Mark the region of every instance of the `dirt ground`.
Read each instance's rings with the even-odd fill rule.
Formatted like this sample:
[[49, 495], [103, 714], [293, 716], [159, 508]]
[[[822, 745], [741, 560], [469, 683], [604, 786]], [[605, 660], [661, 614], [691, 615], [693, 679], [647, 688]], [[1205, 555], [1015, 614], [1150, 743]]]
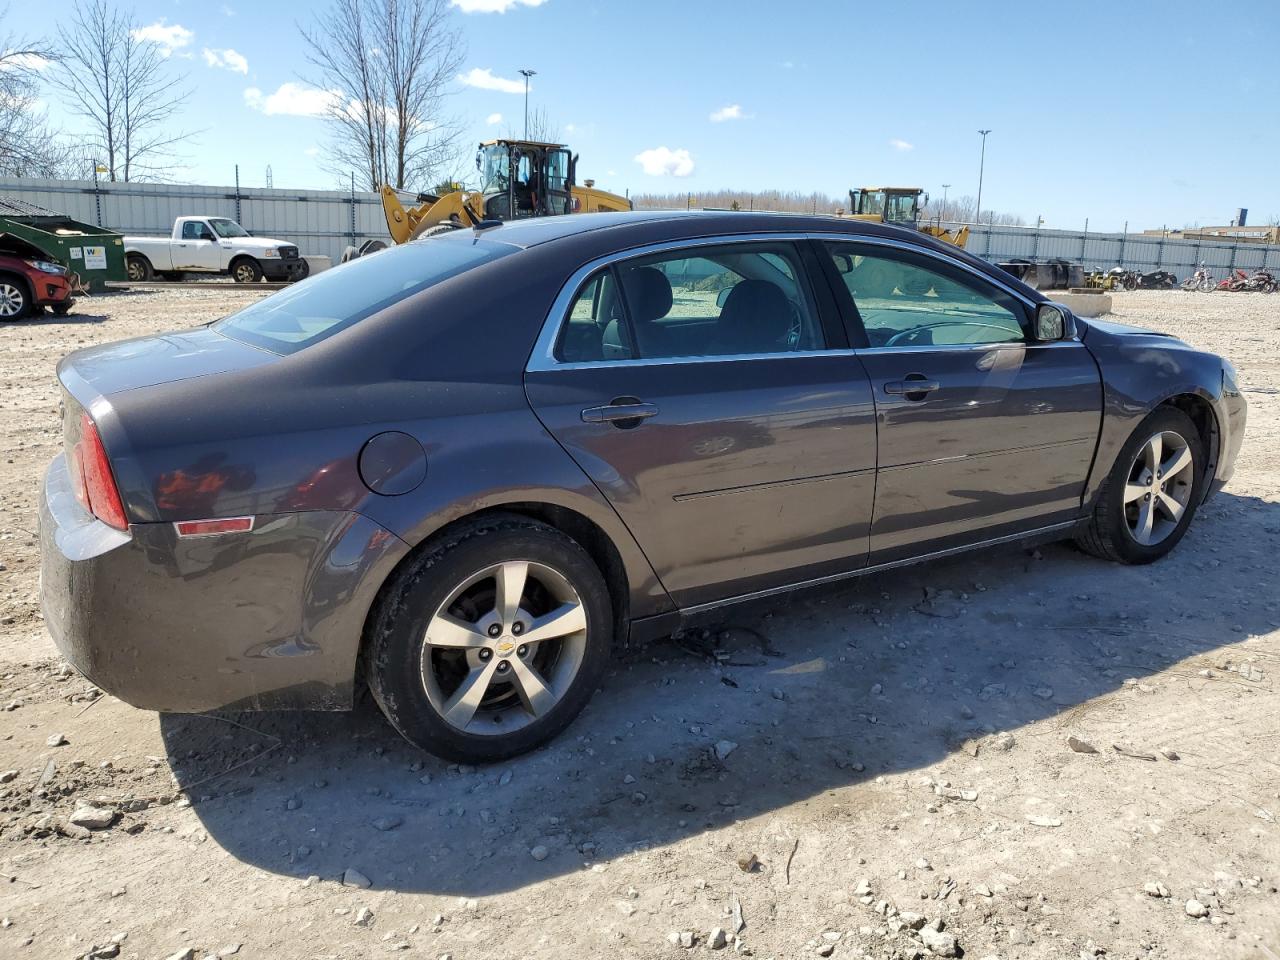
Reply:
[[[616, 668], [581, 719], [552, 746], [499, 768], [459, 769], [414, 751], [365, 702], [351, 715], [155, 716], [101, 695], [62, 664], [42, 625], [37, 600], [36, 484], [60, 445], [54, 363], [72, 348], [206, 322], [254, 294], [220, 290], [109, 295], [86, 303], [72, 317], [0, 325], [0, 930], [0, 957], [236, 957], [671, 958], [721, 948], [759, 957], [909, 957], [950, 948], [940, 926], [970, 958], [1280, 958], [1280, 403], [1280, 296], [1140, 292], [1116, 295], [1115, 319], [1166, 330], [1234, 360], [1250, 401], [1249, 429], [1237, 474], [1168, 559], [1144, 569], [1106, 565], [1064, 546], [997, 551], [868, 578], [728, 622], [720, 632], [659, 644]], [[68, 823], [81, 804], [104, 806], [113, 825], [92, 831]], [[1098, 751], [1074, 752], [1069, 736]]]

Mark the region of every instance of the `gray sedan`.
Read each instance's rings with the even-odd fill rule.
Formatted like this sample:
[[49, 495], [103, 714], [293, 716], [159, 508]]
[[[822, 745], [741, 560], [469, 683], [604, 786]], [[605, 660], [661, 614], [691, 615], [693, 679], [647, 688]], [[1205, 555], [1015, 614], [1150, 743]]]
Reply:
[[526, 751], [564, 729], [582, 709], [618, 652], [730, 605], [994, 544], [1071, 538], [1099, 558], [1133, 564], [1158, 560], [1182, 538], [1199, 505], [1232, 474], [1246, 413], [1231, 364], [1162, 334], [1078, 318], [989, 264], [918, 234], [851, 220], [747, 214], [628, 213], [565, 217], [465, 230], [395, 248], [324, 273], [206, 327], [76, 352], [60, 363], [66, 450], [49, 466], [41, 496], [42, 594], [48, 626], [65, 656], [100, 687], [141, 708], [164, 711], [350, 707], [357, 682], [366, 681], [391, 723], [414, 743], [448, 758], [487, 762]]

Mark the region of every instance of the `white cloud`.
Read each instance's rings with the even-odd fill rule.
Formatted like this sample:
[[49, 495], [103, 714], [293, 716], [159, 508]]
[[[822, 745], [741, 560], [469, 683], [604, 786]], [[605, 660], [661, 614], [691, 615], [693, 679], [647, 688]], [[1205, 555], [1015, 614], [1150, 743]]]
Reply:
[[311, 146], [304, 149], [303, 153], [309, 157], [316, 157], [321, 152], [318, 146]]
[[278, 115], [321, 117], [330, 113], [341, 101], [341, 94], [337, 91], [329, 91], [306, 87], [287, 81], [273, 93], [267, 94], [253, 86], [244, 91], [244, 102], [251, 108], [269, 116]]
[[233, 49], [215, 50], [217, 49], [204, 48], [201, 53], [208, 66], [222, 68], [230, 71], [247, 75], [249, 67], [245, 57]]
[[693, 174], [695, 163], [688, 150], [684, 149], [669, 150], [665, 145], [643, 151], [635, 156], [634, 160], [639, 163], [646, 174], [653, 176], [664, 176], [685, 177]]
[[573, 134], [577, 132], [577, 128], [575, 124], [571, 123], [567, 123], [565, 129], [568, 134]]
[[131, 35], [135, 42], [150, 42], [159, 46], [162, 55], [168, 57], [177, 50], [189, 45], [194, 36], [194, 32], [178, 24], [169, 25], [162, 19], [157, 22], [132, 31]]
[[496, 112], [490, 114], [486, 119], [486, 124], [492, 126], [502, 123], [503, 119], [503, 114]]
[[0, 64], [0, 69], [19, 69], [35, 71], [43, 71], [54, 62], [35, 53], [6, 54]]
[[521, 94], [525, 91], [524, 78], [517, 80], [495, 76], [489, 68], [474, 68], [467, 73], [460, 75], [460, 79], [464, 85], [506, 93]]
[[716, 123], [724, 122], [729, 120], [748, 119], [750, 116], [744, 113], [740, 104], [731, 104], [712, 112], [709, 116], [710, 121]]
[[478, 13], [504, 13], [516, 6], [539, 7], [547, 0], [451, 0], [451, 5], [458, 8], [465, 14]]
[[897, 138], [893, 138], [888, 141], [890, 146], [899, 151], [910, 151], [914, 149], [914, 145], [904, 140]]
[[236, 15], [236, 11], [227, 4], [222, 4], [219, 9], [222, 14], [227, 17], [232, 17]]

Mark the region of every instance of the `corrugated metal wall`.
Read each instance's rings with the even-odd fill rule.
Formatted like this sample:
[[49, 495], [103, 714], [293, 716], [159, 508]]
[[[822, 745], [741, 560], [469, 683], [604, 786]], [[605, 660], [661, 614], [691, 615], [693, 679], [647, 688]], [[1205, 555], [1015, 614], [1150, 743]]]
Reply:
[[[15, 179], [0, 178], [0, 193], [13, 195], [89, 223], [101, 225], [129, 234], [168, 234], [177, 215], [213, 214], [235, 218], [250, 232], [296, 243], [304, 254], [328, 255], [336, 262], [345, 248], [373, 238], [389, 240], [379, 196], [369, 192], [322, 191], [157, 184]], [[1169, 239], [1133, 234], [1083, 232], [1006, 226], [972, 225], [967, 250], [992, 262], [1017, 258], [1040, 261], [1059, 257], [1097, 270], [1120, 266], [1140, 270], [1167, 269], [1183, 279], [1203, 261], [1213, 275], [1222, 278], [1232, 269], [1280, 269], [1280, 247], [1258, 244]]]
[[243, 188], [194, 185], [127, 183], [0, 178], [0, 194], [15, 196], [87, 223], [104, 226], [128, 234], [168, 235], [177, 216], [208, 214], [237, 219], [249, 232], [296, 243], [303, 254], [328, 255], [336, 262], [347, 245], [359, 246], [366, 239], [377, 238], [389, 241], [380, 199], [376, 193], [360, 192]]
[[[971, 234], [966, 249], [977, 256], [996, 262], [1018, 258], [1037, 261], [1059, 258], [1082, 264], [1089, 269], [1107, 269], [1117, 266], [1143, 271], [1162, 269], [1172, 272], [1182, 279], [1193, 273], [1202, 261], [1211, 274], [1223, 279], [1233, 268], [1251, 271], [1261, 268], [1280, 271], [1280, 246], [1246, 243], [1217, 242], [1177, 239], [1137, 234], [1080, 232], [1022, 227], [970, 225]], [[946, 227], [956, 228], [960, 225], [943, 222]]]

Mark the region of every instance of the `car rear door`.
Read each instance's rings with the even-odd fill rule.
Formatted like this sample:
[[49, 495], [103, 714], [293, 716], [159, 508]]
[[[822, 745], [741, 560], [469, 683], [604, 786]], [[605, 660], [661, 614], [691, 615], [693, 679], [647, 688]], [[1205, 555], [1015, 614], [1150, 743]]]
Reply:
[[566, 284], [530, 361], [525, 385], [533, 410], [620, 513], [676, 602], [687, 608], [847, 570], [865, 563], [874, 487], [875, 445], [874, 408], [867, 379], [846, 341], [828, 288], [808, 281], [810, 268], [821, 269], [812, 249], [769, 238], [679, 243], [585, 266]]
[[1099, 368], [1078, 339], [1047, 343], [1030, 339], [1030, 303], [961, 261], [908, 244], [863, 239], [856, 242], [825, 240], [835, 295], [854, 324], [849, 332], [872, 385], [879, 425], [877, 486], [870, 544], [872, 563], [886, 562], [1067, 522], [1078, 515], [1101, 423], [1102, 395]]

